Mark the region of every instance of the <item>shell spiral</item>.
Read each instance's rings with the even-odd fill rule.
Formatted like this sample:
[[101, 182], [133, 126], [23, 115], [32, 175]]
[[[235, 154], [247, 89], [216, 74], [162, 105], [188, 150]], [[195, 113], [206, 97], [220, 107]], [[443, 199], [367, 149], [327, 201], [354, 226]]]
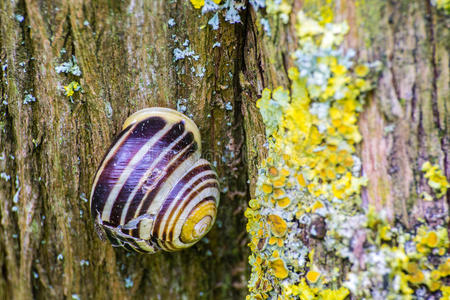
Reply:
[[201, 143], [199, 130], [193, 121], [182, 114], [172, 109], [155, 107], [141, 110], [130, 116], [125, 122], [122, 130], [106, 154], [95, 176], [90, 198], [90, 206], [96, 229], [101, 238], [107, 237], [113, 245], [140, 252], [153, 253], [161, 249], [167, 251], [175, 251], [192, 246], [210, 230], [215, 220], [219, 201], [219, 186], [216, 174], [208, 161], [201, 159]]

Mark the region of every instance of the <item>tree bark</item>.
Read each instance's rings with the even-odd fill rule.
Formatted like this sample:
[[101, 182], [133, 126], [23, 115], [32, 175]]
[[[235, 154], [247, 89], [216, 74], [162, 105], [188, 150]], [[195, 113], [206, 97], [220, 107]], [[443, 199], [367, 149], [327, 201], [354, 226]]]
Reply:
[[[277, 18], [271, 20], [271, 36], [267, 35], [260, 24], [260, 16], [250, 6], [240, 12], [242, 23], [230, 24], [221, 18], [219, 29], [214, 30], [207, 24], [212, 14], [203, 15], [186, 0], [72, 1], [48, 1], [18, 0], [0, 2], [0, 62], [1, 68], [0, 141], [0, 187], [0, 299], [107, 299], [241, 299], [245, 297], [249, 271], [245, 211], [249, 199], [254, 197], [260, 164], [267, 154], [264, 124], [256, 104], [264, 88], [289, 87], [288, 70], [294, 63], [290, 55], [296, 49], [295, 16], [299, 10], [314, 11], [331, 1], [289, 1], [292, 7], [287, 25]], [[427, 160], [437, 163], [450, 178], [449, 145], [449, 17], [431, 5], [428, 0], [403, 1], [333, 1], [334, 13], [338, 21], [346, 20], [351, 28], [343, 45], [357, 51], [358, 59], [365, 61], [381, 60], [383, 68], [373, 93], [369, 97], [359, 121], [363, 141], [359, 150], [365, 176], [370, 180], [363, 194], [363, 204], [387, 209], [390, 220], [399, 220], [410, 229], [423, 217], [428, 223], [443, 222], [448, 214], [449, 194], [432, 203], [419, 197], [424, 192], [432, 193], [420, 168]], [[201, 130], [203, 156], [217, 167], [222, 193], [216, 224], [206, 238], [191, 248], [180, 252], [140, 255], [113, 248], [97, 239], [89, 212], [88, 198], [96, 169], [127, 116], [142, 108], [153, 106], [177, 108], [193, 118]], [[56, 71], [61, 64], [72, 60], [76, 58], [82, 76]], [[63, 87], [75, 81], [80, 84], [83, 91], [75, 91], [69, 98]], [[193, 50], [181, 59], [177, 50]]]
[[[3, 271], [0, 277], [0, 299], [58, 299], [76, 297], [83, 299], [130, 299], [135, 298], [158, 299], [219, 299], [242, 298], [245, 293], [246, 249], [245, 222], [242, 213], [246, 205], [248, 187], [245, 164], [241, 162], [244, 144], [237, 70], [241, 69], [243, 41], [240, 37], [244, 27], [223, 23], [216, 32], [208, 26], [201, 28], [208, 21], [187, 1], [38, 1], [1, 1], [1, 58], [2, 70], [1, 93], [5, 104], [1, 104], [0, 169], [10, 180], [0, 180], [1, 213], [0, 266]], [[203, 156], [217, 166], [222, 193], [218, 219], [209, 236], [190, 249], [177, 253], [160, 253], [153, 255], [140, 255], [113, 248], [97, 239], [89, 213], [88, 199], [95, 170], [126, 117], [141, 108], [155, 106], [176, 107], [186, 105], [185, 114], [191, 115], [200, 128], [203, 140]], [[56, 67], [72, 59], [74, 55], [82, 72], [80, 77], [55, 71]], [[63, 87], [74, 81], [80, 83], [84, 92], [75, 92], [71, 99], [64, 95]], [[189, 48], [196, 54], [176, 61], [173, 50]], [[35, 102], [23, 104], [28, 93], [35, 97]], [[221, 42], [221, 47], [212, 47], [215, 42]], [[175, 26], [169, 26], [169, 19], [173, 19]], [[232, 110], [224, 109], [228, 102]]]
[[[281, 188], [283, 195], [302, 195], [294, 200], [295, 206], [281, 210], [272, 191], [276, 185], [267, 163], [262, 171], [259, 164], [249, 165], [249, 177], [255, 179], [260, 174], [260, 185], [250, 191], [256, 200], [248, 211], [252, 252], [250, 260], [252, 271], [250, 282], [251, 300], [279, 295], [290, 299], [320, 299], [331, 293], [333, 299], [340, 299], [338, 288], [351, 286], [349, 276], [354, 276], [354, 282], [363, 278], [370, 278], [365, 287], [350, 289], [349, 299], [360, 299], [363, 295], [377, 299], [395, 299], [408, 296], [402, 289], [403, 296], [395, 294], [388, 283], [382, 288], [376, 285], [377, 267], [370, 269], [375, 250], [390, 245], [382, 251], [402, 244], [396, 239], [377, 245], [371, 238], [380, 233], [377, 228], [367, 228], [365, 222], [351, 223], [351, 214], [370, 219], [373, 215], [368, 208], [373, 207], [378, 217], [385, 215], [388, 221], [387, 228], [401, 228], [419, 244], [423, 234], [418, 228], [427, 228], [428, 232], [444, 230], [446, 238], [444, 253], [426, 273], [436, 269], [439, 264], [444, 265], [448, 252], [448, 219], [449, 193], [440, 196], [431, 188], [422, 168], [428, 161], [434, 164], [449, 178], [449, 69], [449, 22], [448, 11], [438, 9], [429, 1], [288, 1], [291, 6], [287, 24], [283, 24], [280, 12], [250, 14], [245, 52], [252, 54], [245, 57], [244, 73], [247, 80], [242, 95], [243, 99], [261, 98], [262, 88], [267, 87], [272, 91], [281, 86], [293, 93], [293, 84], [288, 78], [288, 69], [296, 64], [293, 54], [298, 42], [297, 13], [302, 10], [309, 16], [321, 18], [322, 8], [331, 7], [335, 22], [347, 21], [349, 32], [344, 39], [343, 48], [356, 50], [356, 62], [381, 62], [382, 68], [373, 90], [365, 100], [364, 110], [359, 116], [359, 130], [363, 139], [356, 152], [362, 163], [362, 175], [368, 179], [367, 186], [361, 190], [361, 206], [350, 214], [327, 203], [328, 213], [325, 218], [312, 212], [307, 190], [293, 184], [287, 189]], [[446, 299], [441, 290], [434, 287], [429, 291], [422, 287], [426, 299]], [[246, 130], [249, 156], [258, 152], [260, 144], [252, 143], [250, 130]], [[251, 120], [256, 108], [254, 102], [245, 101], [247, 110], [244, 119]], [[275, 169], [283, 152], [273, 147], [270, 157]], [[390, 281], [403, 275], [401, 270], [390, 269], [384, 279]], [[342, 217], [357, 228], [347, 228], [345, 223], [333, 224], [333, 216]], [[301, 214], [312, 219], [307, 229], [301, 229]], [[287, 136], [278, 126], [279, 131], [272, 138], [276, 144]], [[418, 283], [409, 283], [413, 297], [419, 297]], [[272, 36], [261, 24], [262, 17], [269, 20]], [[340, 235], [341, 240], [332, 240], [336, 232], [352, 235], [348, 238]], [[349, 197], [342, 199], [349, 208], [355, 203]], [[297, 256], [307, 260], [304, 266], [298, 266]], [[291, 228], [298, 231], [295, 239], [289, 235]], [[448, 286], [447, 274], [441, 279], [442, 285]], [[387, 253], [382, 259], [388, 265]], [[343, 248], [330, 248], [329, 243]], [[302, 129], [289, 127], [289, 131]], [[287, 227], [286, 233], [278, 229]], [[264, 184], [270, 186], [264, 192]], [[308, 255], [297, 255], [301, 251]], [[359, 296], [353, 292], [359, 289]], [[274, 95], [271, 101], [277, 102]], [[265, 156], [259, 155], [259, 161]], [[306, 279], [303, 285], [300, 279]], [[426, 255], [418, 254], [426, 259]]]

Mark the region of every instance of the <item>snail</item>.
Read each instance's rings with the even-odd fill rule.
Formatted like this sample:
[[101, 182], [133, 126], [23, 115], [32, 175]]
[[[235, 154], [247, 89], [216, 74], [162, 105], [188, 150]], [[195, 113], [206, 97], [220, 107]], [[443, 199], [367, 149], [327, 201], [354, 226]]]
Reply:
[[154, 107], [141, 110], [133, 114], [124, 122], [122, 130], [108, 150], [101, 163], [94, 178], [90, 199], [90, 207], [96, 230], [102, 240], [109, 239], [112, 245], [144, 253], [154, 253], [160, 250], [177, 251], [191, 246], [200, 240], [211, 228], [215, 221], [219, 199], [219, 185], [217, 177], [209, 162], [201, 158], [201, 139], [199, 130], [193, 121], [178, 111], [166, 108]]

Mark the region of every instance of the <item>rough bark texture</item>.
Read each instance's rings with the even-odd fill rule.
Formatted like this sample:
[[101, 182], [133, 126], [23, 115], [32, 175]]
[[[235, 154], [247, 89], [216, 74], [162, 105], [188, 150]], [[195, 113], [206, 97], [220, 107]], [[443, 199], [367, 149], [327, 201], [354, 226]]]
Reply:
[[[213, 31], [210, 26], [200, 29], [208, 21], [186, 1], [1, 1], [1, 62], [3, 69], [1, 88], [2, 97], [1, 114], [0, 152], [3, 158], [0, 162], [0, 170], [12, 178], [8, 181], [1, 179], [0, 190], [1, 207], [0, 278], [0, 299], [60, 299], [77, 295], [83, 299], [129, 299], [133, 298], [170, 299], [219, 299], [242, 298], [245, 293], [246, 239], [242, 214], [247, 198], [246, 169], [241, 160], [244, 145], [239, 92], [236, 73], [242, 61], [242, 25], [234, 26], [223, 23], [219, 30]], [[89, 213], [89, 204], [81, 198], [89, 197], [93, 176], [102, 157], [127, 116], [141, 108], [153, 106], [177, 107], [177, 103], [184, 104], [200, 128], [203, 140], [204, 157], [217, 165], [223, 192], [217, 222], [207, 239], [187, 251], [149, 255], [138, 255], [113, 248], [97, 239]], [[69, 60], [74, 54], [83, 73], [80, 78], [55, 71], [55, 67]], [[185, 40], [199, 58], [195, 60], [191, 57], [174, 61], [174, 48], [186, 49]], [[80, 83], [85, 93], [76, 92], [70, 100], [62, 88], [74, 80]], [[32, 94], [37, 101], [27, 104], [23, 103], [26, 94]], [[177, 25], [169, 27], [168, 22], [172, 17]], [[228, 101], [234, 110], [223, 108]], [[222, 47], [211, 47], [218, 40]], [[20, 23], [15, 16], [24, 16]]]
[[[360, 114], [359, 129], [363, 138], [358, 150], [362, 163], [362, 173], [368, 180], [367, 187], [362, 190], [362, 208], [374, 207], [378, 216], [385, 212], [390, 223], [401, 227], [414, 236], [419, 224], [432, 227], [448, 225], [449, 194], [436, 196], [430, 187], [421, 168], [427, 162], [438, 165], [445, 175], [449, 177], [449, 72], [449, 18], [445, 11], [439, 10], [428, 1], [350, 1], [306, 0], [302, 1], [288, 1], [292, 7], [287, 24], [282, 24], [279, 12], [252, 14], [249, 23], [245, 50], [252, 55], [246, 56], [244, 73], [247, 80], [242, 97], [259, 98], [261, 94], [261, 87], [276, 88], [293, 86], [288, 80], [288, 68], [294, 64], [293, 50], [296, 46], [296, 13], [301, 10], [320, 20], [322, 7], [331, 7], [336, 21], [346, 21], [350, 28], [343, 45], [345, 50], [354, 49], [359, 62], [381, 62], [383, 67], [374, 88], [365, 101], [364, 111]], [[302, 296], [309, 299], [321, 299], [326, 292], [335, 292], [349, 279], [350, 269], [359, 275], [370, 269], [371, 259], [363, 248], [373, 244], [368, 239], [361, 223], [353, 233], [345, 249], [351, 253], [351, 259], [334, 259], [341, 249], [328, 249], [324, 246], [330, 239], [323, 241], [310, 231], [293, 240], [289, 235], [290, 228], [298, 228], [300, 221], [295, 208], [280, 209], [275, 199], [275, 175], [268, 175], [271, 169], [262, 171], [260, 190], [256, 192], [256, 200], [248, 212], [250, 227], [252, 254], [250, 261], [253, 269], [249, 285], [254, 299], [262, 296], [289, 295]], [[349, 298], [356, 299], [364, 294], [379, 299], [402, 297], [394, 294], [386, 286], [370, 289], [366, 286], [358, 291], [362, 295], [356, 296], [353, 288]], [[298, 267], [299, 247], [302, 251], [306, 248], [308, 254], [306, 268]], [[257, 25], [263, 16], [270, 21], [272, 36], [268, 36], [263, 27]], [[257, 152], [258, 145], [252, 144], [251, 131], [247, 130], [249, 156]], [[253, 102], [246, 101], [248, 114], [243, 119], [251, 121], [253, 112], [257, 110]], [[333, 234], [337, 223], [325, 224], [319, 222], [319, 227]], [[306, 276], [314, 273], [330, 275], [323, 280], [317, 281]], [[282, 231], [282, 246], [277, 247], [276, 238], [280, 236], [277, 226], [288, 231]], [[274, 143], [287, 138], [284, 131], [279, 130]], [[311, 204], [305, 199], [295, 200], [302, 202], [297, 206], [311, 209]], [[249, 177], [254, 179], [258, 169], [249, 164]], [[272, 164], [268, 163], [266, 169], [272, 166], [279, 169], [279, 162], [274, 155]], [[424, 296], [438, 298], [443, 295], [436, 287], [432, 296]], [[276, 225], [271, 225], [270, 220], [273, 216], [286, 222], [277, 221]], [[332, 275], [337, 269], [339, 273], [337, 285]], [[352, 206], [351, 199], [343, 198], [347, 206]], [[310, 285], [298, 283], [305, 277]], [[296, 188], [291, 185], [283, 195]], [[318, 227], [314, 219], [310, 222], [314, 228]], [[304, 243], [302, 247], [297, 246], [299, 238]], [[426, 194], [433, 195], [432, 199], [424, 199]], [[442, 279], [448, 286], [448, 277]], [[405, 290], [398, 292], [407, 297]], [[394, 278], [395, 274], [391, 273], [389, 278]], [[281, 150], [277, 155], [285, 154]]]
[[[207, 19], [186, 0], [68, 1], [47, 1], [20, 0], [0, 2], [0, 63], [2, 67], [0, 117], [0, 173], [5, 174], [0, 180], [0, 299], [60, 299], [77, 295], [82, 299], [240, 299], [246, 294], [247, 255], [244, 210], [254, 191], [258, 166], [265, 155], [264, 126], [255, 104], [264, 87], [288, 86], [287, 70], [292, 64], [290, 53], [295, 44], [293, 24], [272, 23], [272, 36], [268, 37], [257, 23], [253, 9], [241, 12], [242, 24], [231, 25], [222, 21], [218, 30], [212, 30]], [[384, 207], [410, 227], [421, 216], [431, 220], [439, 212], [447, 211], [448, 195], [435, 202], [423, 202], [418, 195], [430, 189], [418, 168], [427, 160], [435, 161], [450, 177], [449, 146], [449, 18], [431, 6], [428, 0], [366, 1], [336, 1], [336, 16], [351, 26], [345, 45], [354, 48], [363, 61], [381, 60], [384, 66], [376, 88], [361, 117], [363, 171], [370, 182], [363, 199], [379, 208]], [[203, 157], [216, 163], [223, 193], [216, 224], [205, 240], [183, 252], [139, 255], [112, 248], [96, 238], [87, 201], [97, 165], [127, 116], [142, 107], [163, 106], [175, 108], [184, 104], [199, 127], [203, 138]], [[82, 73], [81, 77], [56, 72], [54, 68], [73, 56], [77, 58]], [[84, 93], [76, 92], [70, 100], [61, 88], [75, 80], [81, 83]], [[292, 15], [300, 9], [317, 9], [322, 1], [294, 1]], [[189, 47], [199, 56], [197, 61], [192, 56], [176, 61], [173, 50]], [[37, 101], [24, 104], [24, 98], [31, 93]], [[213, 47], [214, 42], [221, 42], [221, 47]], [[171, 17], [176, 24], [168, 26]]]

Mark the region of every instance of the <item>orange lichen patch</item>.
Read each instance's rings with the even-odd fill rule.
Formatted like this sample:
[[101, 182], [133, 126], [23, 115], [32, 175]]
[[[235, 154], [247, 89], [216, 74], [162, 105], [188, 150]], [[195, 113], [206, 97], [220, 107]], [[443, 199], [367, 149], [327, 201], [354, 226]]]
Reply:
[[269, 240], [269, 245], [273, 245], [276, 244], [280, 247], [282, 247], [284, 243], [282, 238], [280, 238], [272, 236]]
[[286, 267], [285, 262], [280, 258], [278, 258], [271, 261], [270, 262], [270, 266], [273, 271], [275, 277], [279, 278], [280, 279], [285, 279], [288, 275], [288, 271]]
[[441, 282], [437, 281], [433, 281], [429, 283], [428, 286], [431, 291], [433, 291], [433, 292], [438, 290], [438, 288], [439, 290], [441, 286]]
[[421, 226], [417, 231], [417, 235], [413, 238], [416, 243], [416, 248], [419, 253], [426, 254], [430, 252], [434, 248], [439, 248], [437, 253], [445, 255], [445, 251], [443, 252], [439, 249], [443, 248], [447, 249], [449, 246], [448, 233], [446, 229], [442, 228], [430, 231], [426, 226]]
[[285, 221], [280, 217], [278, 215], [272, 214], [268, 216], [269, 225], [270, 223], [272, 233], [277, 237], [281, 237], [284, 236], [287, 230], [287, 225]]
[[279, 188], [275, 188], [273, 191], [275, 199], [277, 199], [281, 198], [285, 195], [285, 191], [283, 189]]
[[325, 176], [326, 174], [327, 179], [332, 180], [334, 180], [336, 177], [336, 173], [331, 169], [327, 168], [325, 171]]
[[290, 205], [291, 201], [289, 197], [284, 197], [282, 198], [277, 200], [277, 203], [279, 207], [284, 208], [288, 207]]
[[259, 256], [256, 257], [256, 262], [260, 265], [262, 262], [262, 258]]
[[316, 283], [318, 280], [320, 276], [320, 273], [316, 271], [312, 270], [310, 270], [306, 275], [306, 280], [307, 278], [308, 282], [312, 283]]
[[412, 262], [408, 262], [410, 263], [407, 263], [406, 267], [406, 271], [411, 274], [413, 274], [417, 272], [418, 271], [418, 267], [416, 263]]
[[359, 77], [363, 77], [367, 75], [369, 72], [369, 68], [365, 65], [357, 65], [354, 69], [355, 74]]
[[272, 189], [273, 190], [271, 185], [265, 184], [263, 184], [261, 188], [264, 193], [268, 194], [272, 193]]
[[439, 241], [436, 232], [432, 231], [430, 232], [429, 232], [426, 238], [426, 242], [425, 240], [427, 246], [433, 248], [437, 246]]
[[303, 187], [307, 186], [306, 185], [306, 182], [303, 176], [303, 174], [299, 173], [301, 174], [297, 175], [297, 180], [299, 184]]
[[280, 188], [284, 186], [285, 184], [285, 179], [283, 178], [279, 178], [281, 179], [277, 179], [273, 181], [273, 186], [276, 188]]
[[343, 166], [348, 167], [352, 167], [354, 162], [353, 163], [353, 158], [349, 155], [345, 155], [343, 162], [342, 161]]
[[278, 176], [278, 170], [274, 167], [270, 167], [268, 170], [270, 175], [274, 177]]
[[414, 284], [419, 284], [424, 282], [425, 277], [422, 271], [418, 270], [417, 271], [413, 273], [414, 274], [408, 276], [409, 282], [413, 283]]
[[418, 252], [423, 254], [428, 252], [428, 248], [422, 244], [418, 244], [417, 246], [416, 244], [416, 249]]
[[431, 281], [437, 281], [439, 280], [441, 276], [441, 272], [440, 272], [437, 270], [433, 270], [432, 272], [431, 270], [430, 277]]

